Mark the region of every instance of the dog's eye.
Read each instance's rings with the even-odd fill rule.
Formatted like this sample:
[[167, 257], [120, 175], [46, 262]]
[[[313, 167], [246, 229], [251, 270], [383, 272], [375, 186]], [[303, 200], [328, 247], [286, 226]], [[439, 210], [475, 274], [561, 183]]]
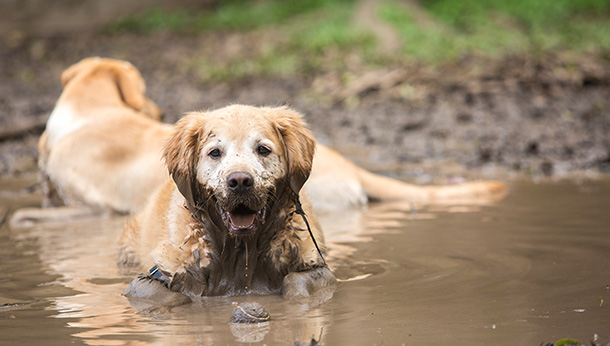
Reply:
[[208, 156], [214, 159], [216, 159], [220, 158], [221, 154], [221, 151], [217, 148], [213, 148], [208, 154]]
[[257, 149], [258, 154], [262, 156], [268, 156], [271, 152], [272, 151], [268, 148], [262, 145], [259, 145]]

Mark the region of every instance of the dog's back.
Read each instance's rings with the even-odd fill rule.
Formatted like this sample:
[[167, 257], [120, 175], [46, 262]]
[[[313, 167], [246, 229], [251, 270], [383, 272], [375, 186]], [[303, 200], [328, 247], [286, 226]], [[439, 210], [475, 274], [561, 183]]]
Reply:
[[39, 165], [45, 186], [45, 191], [56, 191], [58, 196], [50, 204], [81, 205], [123, 212], [132, 212], [142, 208], [152, 191], [167, 178], [160, 156], [164, 141], [173, 131], [171, 125], [165, 125], [158, 121], [161, 113], [158, 107], [144, 95], [144, 82], [139, 72], [130, 63], [110, 59], [88, 58], [70, 67], [62, 75], [63, 91], [48, 121], [46, 130], [39, 142]]

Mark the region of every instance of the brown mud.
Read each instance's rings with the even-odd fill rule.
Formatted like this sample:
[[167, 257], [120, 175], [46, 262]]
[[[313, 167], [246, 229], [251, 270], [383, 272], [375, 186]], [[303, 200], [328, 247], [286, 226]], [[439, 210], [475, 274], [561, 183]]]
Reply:
[[[574, 173], [587, 175], [610, 172], [610, 60], [602, 57], [575, 56], [561, 53], [526, 57], [518, 56], [492, 60], [471, 56], [451, 65], [433, 67], [416, 64], [387, 66], [374, 71], [360, 63], [347, 62], [342, 73], [320, 71], [310, 75], [298, 75], [288, 78], [254, 77], [219, 83], [205, 80], [193, 62], [199, 55], [221, 60], [243, 54], [257, 37], [257, 33], [210, 33], [197, 35], [159, 34], [105, 34], [89, 29], [81, 34], [24, 35], [20, 30], [2, 36], [0, 75], [0, 175], [16, 175], [35, 172], [36, 163], [36, 141], [61, 91], [59, 76], [63, 69], [85, 57], [102, 56], [128, 60], [140, 69], [148, 84], [148, 93], [166, 112], [165, 122], [174, 122], [186, 111], [216, 108], [232, 103], [263, 105], [289, 104], [302, 112], [319, 140], [337, 149], [359, 164], [374, 170], [427, 182], [439, 176], [460, 175], [495, 177], [514, 172], [530, 175], [563, 176]], [[349, 84], [345, 82], [344, 75], [351, 75]]]

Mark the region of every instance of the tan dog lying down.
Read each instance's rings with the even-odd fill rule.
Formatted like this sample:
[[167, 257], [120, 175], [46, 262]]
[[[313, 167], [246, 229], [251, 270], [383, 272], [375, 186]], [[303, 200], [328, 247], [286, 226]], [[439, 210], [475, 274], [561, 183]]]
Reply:
[[[299, 115], [288, 108], [262, 108], [234, 105], [211, 112], [189, 114], [178, 122], [176, 131], [164, 150], [164, 157], [172, 177], [152, 196], [149, 205], [124, 229], [120, 242], [120, 265], [158, 269], [165, 277], [156, 281], [151, 276], [135, 279], [125, 293], [130, 297], [155, 299], [163, 289], [162, 282], [172, 291], [191, 296], [228, 295], [255, 293], [263, 294], [281, 291], [285, 298], [306, 297], [319, 289], [333, 286], [336, 280], [320, 256], [325, 252], [324, 239], [305, 193], [301, 189], [309, 176], [314, 155], [315, 141]], [[308, 215], [312, 233], [320, 247], [321, 255], [317, 252], [303, 219], [296, 212], [295, 199], [298, 194], [303, 202], [304, 211]]]
[[[128, 62], [98, 58], [87, 58], [67, 69], [62, 75], [63, 91], [48, 121], [46, 130], [39, 140], [39, 170], [46, 199], [45, 206], [57, 207], [50, 209], [23, 209], [12, 215], [11, 224], [18, 224], [29, 221], [67, 219], [77, 216], [107, 210], [122, 212], [135, 212], [143, 208], [150, 195], [168, 176], [162, 164], [161, 153], [163, 144], [173, 132], [173, 126], [159, 123], [160, 111], [154, 103], [145, 97], [145, 85], [139, 72]], [[310, 178], [305, 186], [311, 197], [314, 210], [335, 210], [362, 206], [370, 200], [383, 201], [403, 201], [419, 205], [429, 203], [489, 203], [501, 198], [507, 190], [502, 183], [486, 181], [447, 186], [416, 186], [371, 173], [355, 165], [331, 149], [318, 143]]]
[[138, 70], [128, 62], [109, 59], [87, 58], [63, 71], [61, 78], [64, 89], [47, 123], [46, 128], [39, 141], [39, 170], [45, 196], [44, 207], [56, 207], [52, 209], [26, 209], [18, 211], [10, 222], [17, 223], [28, 220], [63, 219], [104, 210], [131, 212], [142, 208], [151, 194], [168, 176], [160, 158], [164, 141], [173, 131], [173, 126], [160, 123], [161, 110], [145, 96], [145, 84]]

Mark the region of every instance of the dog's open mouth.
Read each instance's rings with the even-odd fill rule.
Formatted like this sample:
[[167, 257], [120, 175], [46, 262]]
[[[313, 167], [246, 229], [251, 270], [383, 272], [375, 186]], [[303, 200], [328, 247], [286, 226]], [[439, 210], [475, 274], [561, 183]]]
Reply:
[[230, 234], [237, 235], [246, 235], [254, 232], [258, 226], [264, 223], [266, 214], [266, 207], [264, 207], [258, 211], [254, 210], [243, 204], [238, 204], [236, 207], [230, 210], [226, 210], [219, 206], [223, 220]]

